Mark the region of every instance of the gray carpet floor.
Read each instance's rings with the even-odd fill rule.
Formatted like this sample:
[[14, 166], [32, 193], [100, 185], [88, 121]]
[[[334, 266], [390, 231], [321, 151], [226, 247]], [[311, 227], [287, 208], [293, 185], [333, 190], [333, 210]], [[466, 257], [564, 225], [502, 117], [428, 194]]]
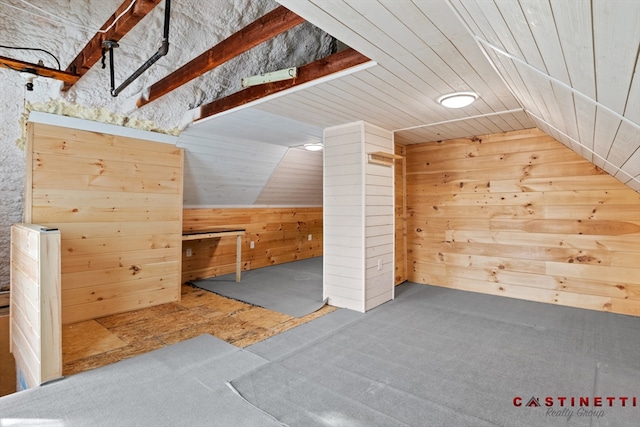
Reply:
[[[285, 424], [293, 426], [520, 426], [545, 425], [608, 426], [638, 426], [640, 418], [640, 401], [636, 408], [617, 400], [612, 407], [561, 407], [558, 398], [603, 396], [627, 397], [640, 395], [640, 318], [549, 305], [406, 283], [397, 299], [358, 317], [343, 326], [320, 336], [316, 341], [301, 345], [255, 370], [231, 382], [241, 396]], [[547, 397], [553, 397], [553, 406], [536, 408], [516, 406], [512, 403], [519, 396], [525, 404], [534, 396], [544, 405]], [[269, 346], [282, 346], [277, 338], [258, 345], [259, 354], [269, 355]]]
[[204, 335], [186, 341], [104, 367], [74, 375], [31, 389], [0, 398], [0, 426], [87, 427], [121, 427], [137, 426], [150, 427], [173, 426], [280, 426], [281, 424], [247, 404], [230, 390], [226, 382], [266, 362], [263, 358], [235, 347], [210, 335]]
[[[640, 411], [640, 318], [562, 307], [409, 283], [397, 287], [396, 299], [364, 314], [341, 309], [242, 350], [207, 335], [92, 371], [75, 375], [38, 388], [0, 398], [0, 425], [85, 426], [471, 426], [638, 426]], [[559, 406], [559, 397], [615, 396], [614, 405], [599, 407]], [[543, 407], [524, 407], [532, 397], [539, 399]], [[620, 397], [637, 397], [636, 407], [630, 399], [623, 408]], [[552, 407], [544, 407], [546, 396], [554, 399]], [[514, 406], [514, 398], [521, 398], [522, 406]]]
[[323, 272], [322, 257], [316, 257], [247, 271], [242, 273], [241, 282], [235, 282], [235, 274], [224, 275], [211, 278], [195, 280], [190, 282], [194, 286], [213, 292], [223, 296], [282, 313], [295, 317], [302, 317], [320, 309], [326, 304], [323, 298]]

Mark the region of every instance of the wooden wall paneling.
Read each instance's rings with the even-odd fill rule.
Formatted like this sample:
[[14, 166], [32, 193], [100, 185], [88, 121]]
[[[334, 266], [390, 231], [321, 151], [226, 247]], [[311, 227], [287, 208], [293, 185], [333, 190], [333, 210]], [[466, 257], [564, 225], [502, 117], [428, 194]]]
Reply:
[[15, 359], [10, 351], [10, 317], [7, 309], [2, 309], [0, 312], [0, 397], [3, 396], [14, 393], [16, 390], [16, 382]]
[[[428, 143], [407, 146], [407, 242], [409, 266], [408, 279], [418, 282], [550, 303], [636, 315], [640, 315], [640, 195], [584, 159], [579, 159], [567, 148], [537, 130], [488, 135], [471, 139]], [[542, 158], [543, 164], [529, 164]], [[436, 172], [429, 171], [434, 165], [439, 165]]]
[[[183, 232], [205, 231], [209, 229], [218, 227], [241, 228], [246, 230], [242, 245], [242, 270], [248, 270], [322, 255], [323, 233], [322, 207], [311, 208], [184, 208]], [[229, 274], [235, 271], [236, 251], [235, 236], [218, 239], [205, 239], [182, 242], [182, 282], [203, 278]], [[187, 248], [192, 249], [192, 256], [186, 257]], [[249, 247], [253, 240], [254, 248]], [[307, 240], [310, 234], [313, 240]]]
[[[389, 163], [383, 165], [368, 161], [364, 166], [364, 204], [365, 228], [364, 232], [365, 304], [365, 311], [375, 307], [394, 298], [395, 272], [394, 232], [395, 228], [395, 185], [394, 160]], [[363, 146], [365, 159], [370, 159], [368, 153], [381, 152], [393, 155], [395, 150], [392, 132], [364, 122], [363, 131]]]
[[403, 158], [395, 161], [394, 173], [395, 201], [395, 281], [396, 285], [400, 284], [407, 280], [407, 231], [406, 227], [407, 221], [406, 195], [407, 191], [406, 178], [406, 151], [404, 146], [396, 143], [395, 146], [395, 154], [402, 156]]
[[[323, 209], [325, 238], [324, 243], [324, 293], [330, 304], [363, 312], [393, 298], [395, 278], [395, 263], [394, 244], [396, 236], [394, 203], [395, 199], [393, 163], [381, 164], [370, 161], [369, 153], [385, 152], [393, 159], [394, 150], [393, 137], [391, 132], [364, 122], [357, 122], [326, 129], [324, 135], [325, 146], [324, 155], [324, 202]], [[350, 262], [346, 263], [340, 257], [347, 257]]]
[[148, 139], [128, 137], [119, 127], [112, 126], [100, 133], [82, 129], [85, 122], [70, 119], [70, 128], [35, 122], [29, 122], [28, 188], [26, 204], [30, 222], [37, 222], [59, 228], [62, 236], [62, 322], [69, 323], [177, 300], [180, 296], [183, 152], [172, 143], [159, 142], [149, 133], [140, 136]]
[[365, 237], [364, 191], [365, 179], [364, 175], [363, 122], [357, 122], [324, 130], [324, 200], [323, 204], [324, 238], [324, 255], [347, 255], [352, 261], [349, 266], [333, 264], [333, 257], [324, 259], [324, 298], [328, 297], [331, 305], [365, 312], [365, 291], [364, 287], [365, 275], [364, 245]]
[[61, 271], [60, 234], [58, 230], [46, 230], [41, 225], [29, 224], [16, 224], [11, 227], [11, 288], [10, 349], [15, 358], [18, 390], [36, 387], [62, 376], [61, 293]]

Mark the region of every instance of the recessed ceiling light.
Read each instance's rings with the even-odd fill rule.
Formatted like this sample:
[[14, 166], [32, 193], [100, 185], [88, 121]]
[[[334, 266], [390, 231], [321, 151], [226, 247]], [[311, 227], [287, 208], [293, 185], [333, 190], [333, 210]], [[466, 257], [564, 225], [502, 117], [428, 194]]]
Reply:
[[323, 149], [323, 144], [321, 143], [306, 143], [305, 145], [304, 143], [304, 148], [309, 151], [319, 151]]
[[437, 101], [445, 107], [450, 108], [461, 108], [469, 105], [475, 101], [478, 97], [477, 93], [471, 92], [457, 92], [441, 96]]

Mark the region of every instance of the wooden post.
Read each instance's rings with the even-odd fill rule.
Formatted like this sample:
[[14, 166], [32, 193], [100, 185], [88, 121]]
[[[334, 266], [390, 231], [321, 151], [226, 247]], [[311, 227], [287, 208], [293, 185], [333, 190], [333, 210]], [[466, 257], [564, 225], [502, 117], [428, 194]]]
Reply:
[[242, 235], [238, 234], [237, 237], [237, 241], [236, 262], [236, 282], [240, 282], [241, 280], [241, 273], [242, 263], [241, 259], [242, 251]]
[[62, 377], [61, 316], [61, 245], [60, 232], [56, 229], [50, 229], [36, 224], [16, 224], [11, 227], [11, 268], [10, 349], [16, 361], [17, 391], [38, 386], [48, 381]]

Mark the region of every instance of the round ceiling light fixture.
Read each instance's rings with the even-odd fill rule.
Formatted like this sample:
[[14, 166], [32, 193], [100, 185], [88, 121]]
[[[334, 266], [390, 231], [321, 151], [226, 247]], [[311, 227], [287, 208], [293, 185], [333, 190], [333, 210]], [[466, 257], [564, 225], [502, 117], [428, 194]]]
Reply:
[[437, 101], [443, 106], [449, 108], [461, 108], [469, 105], [478, 99], [478, 94], [471, 92], [457, 92], [441, 96]]
[[304, 143], [304, 148], [309, 151], [319, 151], [323, 149], [323, 144], [321, 143], [306, 143], [305, 145]]

